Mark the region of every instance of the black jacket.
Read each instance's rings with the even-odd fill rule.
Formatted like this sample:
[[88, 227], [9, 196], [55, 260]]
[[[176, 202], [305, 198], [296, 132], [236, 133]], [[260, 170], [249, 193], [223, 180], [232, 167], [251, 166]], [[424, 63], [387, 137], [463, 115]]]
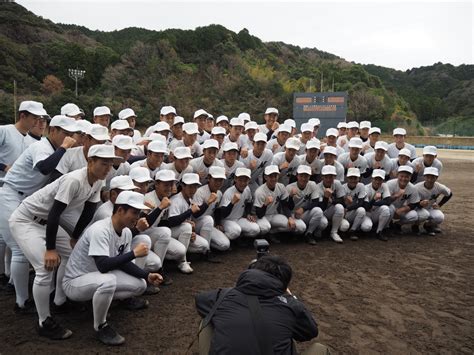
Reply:
[[[211, 321], [214, 331], [209, 354], [260, 354], [259, 348], [245, 294], [257, 296], [262, 310], [262, 314], [267, 332], [271, 338], [274, 354], [295, 354], [292, 339], [299, 341], [308, 341], [318, 335], [317, 325], [311, 314], [299, 300], [286, 293], [281, 281], [269, 273], [255, 269], [250, 269], [245, 271], [240, 275], [235, 288], [230, 290], [218, 307]], [[198, 312], [203, 318], [208, 314], [219, 296], [220, 289], [197, 294], [195, 301]]]

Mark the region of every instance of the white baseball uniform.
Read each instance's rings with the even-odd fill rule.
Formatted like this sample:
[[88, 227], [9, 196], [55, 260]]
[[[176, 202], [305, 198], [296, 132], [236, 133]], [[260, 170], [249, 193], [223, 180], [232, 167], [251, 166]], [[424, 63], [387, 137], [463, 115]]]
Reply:
[[[435, 227], [439, 225], [444, 222], [444, 213], [438, 208], [433, 208], [433, 205], [438, 202], [439, 195], [447, 196], [451, 195], [451, 190], [446, 186], [438, 182], [435, 182], [433, 188], [429, 189], [425, 186], [424, 182], [420, 182], [415, 185], [415, 189], [417, 190], [420, 200], [429, 200], [429, 205], [421, 209], [418, 212], [425, 210], [428, 212], [429, 216], [426, 224]], [[422, 218], [424, 212], [422, 212]]]
[[[264, 150], [261, 156], [257, 157], [254, 153], [253, 149], [249, 150], [247, 158], [239, 158], [244, 163], [245, 167], [251, 170], [251, 178], [249, 182], [249, 186], [252, 193], [253, 194], [256, 190], [263, 182], [263, 176], [264, 170], [266, 166], [270, 165], [273, 158], [273, 153], [268, 149]], [[251, 163], [255, 161], [255, 168], [252, 168]]]
[[202, 155], [201, 157], [195, 158], [191, 160], [189, 164], [193, 169], [194, 172], [200, 175], [200, 181], [202, 185], [206, 184], [207, 182], [209, 170], [210, 166], [215, 166], [224, 167], [224, 165], [220, 160], [216, 159], [209, 166], [204, 163], [204, 158]]
[[[323, 213], [322, 224], [326, 226], [329, 224], [329, 218], [331, 221], [331, 233], [337, 233], [338, 230], [344, 232], [348, 229], [349, 225], [344, 223], [343, 225], [344, 210], [344, 206], [340, 203], [336, 203], [336, 200], [338, 200], [345, 196], [345, 191], [340, 181], [335, 179], [333, 184], [329, 187], [332, 191], [332, 195], [328, 201], [325, 209], [323, 205]], [[317, 186], [319, 190], [320, 202], [322, 206], [325, 201], [324, 196], [324, 192], [326, 188], [323, 184], [322, 180]]]
[[364, 232], [369, 232], [372, 228], [372, 222], [370, 218], [366, 215], [366, 211], [363, 205], [356, 208], [351, 207], [352, 204], [357, 204], [358, 201], [363, 200], [364, 202], [368, 202], [367, 196], [367, 192], [364, 184], [359, 182], [355, 187], [351, 189], [347, 183], [343, 185], [346, 195], [351, 197], [353, 202], [350, 206], [346, 206], [347, 211], [345, 215], [345, 219], [349, 222], [351, 231], [356, 231], [360, 229]]
[[[396, 199], [390, 206], [391, 211], [391, 215], [394, 216], [396, 209], [400, 208], [400, 207], [412, 204], [418, 204], [420, 201], [419, 195], [417, 190], [413, 184], [409, 182], [405, 188], [404, 194]], [[429, 217], [429, 213], [425, 210], [421, 209], [417, 212], [416, 208], [412, 209], [402, 216], [400, 216], [399, 224], [419, 224], [425, 222]], [[397, 179], [394, 179], [387, 182], [387, 185], [392, 196], [393, 195], [401, 190]]]
[[[295, 155], [295, 156], [289, 163], [288, 167], [281, 169], [280, 167], [279, 182], [286, 186], [290, 183], [290, 179], [294, 178], [296, 175], [296, 171], [299, 165], [300, 165], [300, 161], [299, 157]], [[272, 162], [273, 165], [277, 165], [278, 167], [286, 161], [285, 152], [276, 153], [273, 157]]]
[[390, 144], [389, 143], [387, 154], [390, 158], [397, 158], [401, 149], [405, 148], [409, 150], [411, 154], [410, 160], [412, 160], [416, 158], [417, 157], [416, 150], [414, 146], [408, 143], [404, 143], [404, 146], [400, 148], [397, 147], [395, 142]]
[[[307, 234], [311, 234], [316, 230], [321, 228], [321, 221], [323, 217], [323, 212], [321, 208], [316, 206], [312, 206], [312, 201], [319, 201], [319, 197], [320, 191], [314, 181], [309, 181], [302, 190], [297, 181], [286, 186], [289, 195], [294, 191], [293, 190], [297, 192], [291, 197], [294, 203], [294, 211], [300, 208], [303, 208], [304, 212], [301, 219], [295, 219], [298, 231], [305, 230]], [[303, 223], [304, 225], [299, 226], [297, 225]]]
[[[424, 169], [428, 167], [427, 165], [425, 165], [424, 161], [424, 157], [418, 157], [411, 162], [415, 171], [417, 171], [417, 177], [414, 183], [418, 183], [424, 181]], [[441, 176], [442, 168], [443, 170], [443, 165], [441, 161], [439, 159], [435, 158], [431, 166], [430, 165], [429, 167], [433, 167], [438, 169], [439, 176]]]
[[[376, 233], [379, 233], [389, 226], [389, 224], [392, 217], [390, 208], [389, 207], [390, 203], [385, 204], [384, 200], [391, 196], [389, 189], [386, 183], [382, 183], [380, 187], [376, 191], [373, 186], [371, 182], [365, 186], [367, 194], [367, 198], [369, 203], [369, 208], [367, 212], [367, 216], [371, 219], [372, 223], [377, 226]], [[380, 193], [380, 198], [376, 200], [375, 199], [377, 193]]]

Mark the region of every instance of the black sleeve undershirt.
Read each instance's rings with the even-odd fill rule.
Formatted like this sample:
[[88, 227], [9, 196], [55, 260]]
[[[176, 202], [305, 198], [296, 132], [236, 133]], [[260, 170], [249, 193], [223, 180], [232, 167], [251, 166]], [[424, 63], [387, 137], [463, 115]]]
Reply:
[[168, 217], [169, 226], [172, 227], [178, 226], [186, 220], [190, 218], [192, 214], [192, 210], [190, 209], [189, 209], [183, 213], [182, 214], [170, 217]]
[[48, 215], [46, 229], [46, 250], [52, 250], [56, 249], [56, 238], [59, 225], [60, 217], [63, 212], [68, 205], [59, 201], [55, 200]]
[[97, 203], [89, 202], [91, 201], [87, 201], [84, 203], [84, 207], [80, 217], [76, 225], [71, 237], [75, 239], [78, 239], [84, 230], [89, 224], [92, 220], [95, 212], [96, 211]]
[[35, 166], [43, 175], [48, 175], [52, 173], [55, 169], [57, 165], [66, 151], [66, 149], [62, 147], [60, 147], [52, 154], [47, 158], [43, 160], [38, 162]]

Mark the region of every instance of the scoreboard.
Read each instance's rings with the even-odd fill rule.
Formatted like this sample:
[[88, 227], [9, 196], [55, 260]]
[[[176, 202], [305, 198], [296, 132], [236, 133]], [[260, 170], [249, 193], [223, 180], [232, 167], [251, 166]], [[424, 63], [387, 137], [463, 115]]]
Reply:
[[294, 93], [293, 102], [293, 117], [299, 127], [310, 118], [319, 118], [321, 122], [321, 127], [318, 136], [324, 136], [327, 129], [333, 127], [335, 128], [339, 122], [346, 120], [348, 92], [321, 92], [319, 93]]

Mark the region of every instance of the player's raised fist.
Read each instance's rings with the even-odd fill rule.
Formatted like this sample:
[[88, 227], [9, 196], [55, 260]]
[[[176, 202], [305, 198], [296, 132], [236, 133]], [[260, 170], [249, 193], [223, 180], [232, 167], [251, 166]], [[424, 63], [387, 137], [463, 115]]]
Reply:
[[149, 249], [146, 243], [139, 243], [133, 250], [135, 257], [142, 257], [148, 255], [148, 253]]
[[253, 170], [255, 169], [257, 165], [257, 161], [256, 160], [252, 160], [250, 163], [250, 169]]
[[272, 131], [276, 131], [279, 127], [279, 123], [278, 122], [274, 122], [272, 126]]
[[296, 195], [297, 193], [298, 192], [296, 187], [293, 187], [290, 192], [290, 196], [292, 196], [292, 197]]
[[248, 155], [248, 149], [246, 148], [242, 148], [240, 152], [240, 155], [244, 158], [246, 158]]
[[61, 145], [62, 148], [67, 149], [72, 147], [76, 144], [76, 140], [74, 138], [66, 136], [63, 141]]
[[162, 198], [161, 202], [159, 206], [159, 207], [161, 210], [165, 209], [170, 206], [171, 202], [169, 198], [167, 197], [163, 197], [165, 198]]
[[265, 205], [267, 205], [267, 206], [271, 204], [273, 201], [273, 197], [271, 196], [267, 196], [265, 200]]
[[192, 213], [196, 213], [200, 211], [200, 209], [198, 205], [193, 203], [191, 206]]
[[207, 204], [210, 205], [216, 201], [217, 199], [217, 194], [214, 192], [213, 191], [210, 195], [210, 196], [207, 201]]
[[374, 195], [374, 200], [378, 201], [379, 200], [382, 198], [382, 194], [378, 192]]
[[240, 201], [241, 196], [240, 193], [234, 193], [233, 197], [232, 198], [232, 204], [235, 204]]
[[149, 228], [149, 225], [147, 219], [145, 217], [141, 217], [143, 218], [138, 219], [136, 226], [137, 229], [141, 232], [142, 232]]
[[281, 170], [285, 169], [289, 167], [289, 163], [286, 161], [282, 163], [279, 168], [281, 169], [279, 170]]
[[327, 187], [324, 191], [324, 197], [328, 198], [331, 197], [333, 192], [332, 189], [328, 188]]

